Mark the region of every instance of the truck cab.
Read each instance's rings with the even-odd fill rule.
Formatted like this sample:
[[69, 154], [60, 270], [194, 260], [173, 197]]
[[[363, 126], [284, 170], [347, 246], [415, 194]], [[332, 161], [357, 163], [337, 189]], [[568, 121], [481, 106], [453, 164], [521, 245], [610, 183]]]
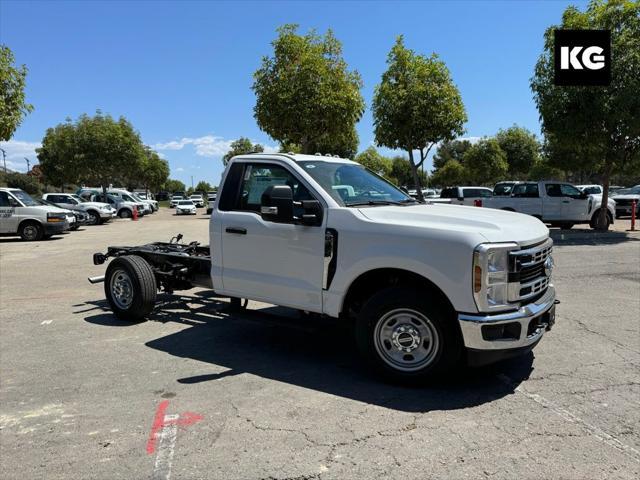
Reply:
[[69, 217], [65, 211], [59, 208], [40, 204], [25, 192], [19, 189], [11, 188], [0, 188], [0, 236], [19, 236], [26, 241], [35, 241], [49, 238], [54, 235], [60, 234], [69, 229]]

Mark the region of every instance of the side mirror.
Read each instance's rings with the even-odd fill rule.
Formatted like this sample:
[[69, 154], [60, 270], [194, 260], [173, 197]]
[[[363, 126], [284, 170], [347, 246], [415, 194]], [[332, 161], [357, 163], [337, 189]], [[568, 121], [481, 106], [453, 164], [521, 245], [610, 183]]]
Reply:
[[582, 190], [580, 197], [582, 199], [587, 199], [589, 196], [589, 194], [583, 191]]
[[10, 207], [15, 208], [20, 206], [18, 202], [13, 198], [9, 197], [9, 201]]
[[293, 221], [293, 195], [291, 187], [287, 185], [270, 185], [263, 193], [261, 199], [261, 208], [260, 212], [263, 220], [268, 221], [282, 223], [288, 223]]

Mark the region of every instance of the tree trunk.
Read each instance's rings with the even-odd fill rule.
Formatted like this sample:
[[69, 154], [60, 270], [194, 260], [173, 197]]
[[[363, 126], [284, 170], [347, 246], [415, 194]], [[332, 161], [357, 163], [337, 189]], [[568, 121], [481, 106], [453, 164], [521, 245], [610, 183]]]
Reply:
[[424, 203], [424, 198], [422, 193], [422, 189], [421, 187], [417, 168], [414, 161], [413, 152], [410, 148], [408, 151], [409, 155], [409, 162], [411, 167], [413, 179], [414, 181], [414, 185], [417, 191], [418, 202]]
[[608, 231], [608, 226], [607, 215], [608, 209], [607, 209], [609, 193], [610, 176], [612, 168], [612, 159], [608, 156], [606, 157], [602, 181], [603, 181], [603, 187], [602, 202], [599, 213], [596, 223], [596, 229], [600, 231]]

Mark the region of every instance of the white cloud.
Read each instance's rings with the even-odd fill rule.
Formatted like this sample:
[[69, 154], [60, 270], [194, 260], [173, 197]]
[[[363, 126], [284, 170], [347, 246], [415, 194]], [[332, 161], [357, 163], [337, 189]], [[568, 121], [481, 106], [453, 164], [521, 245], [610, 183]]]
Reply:
[[175, 172], [183, 172], [184, 170], [184, 168], [180, 167], [179, 167], [175, 169]]
[[[6, 165], [8, 169], [19, 171], [26, 171], [27, 169], [26, 162], [23, 157], [27, 157], [30, 161], [31, 166], [38, 164], [35, 149], [41, 147], [41, 143], [37, 142], [31, 142], [11, 139], [5, 142], [0, 142], [0, 146], [6, 153]], [[2, 152], [0, 152], [0, 162], [2, 159]], [[4, 166], [1, 163], [0, 166]]]
[[[189, 145], [194, 146], [196, 155], [207, 157], [220, 157], [227, 153], [231, 147], [231, 143], [235, 140], [229, 140], [222, 137], [211, 135], [206, 135], [201, 137], [184, 137], [179, 140], [170, 141], [165, 143], [157, 143], [151, 147], [156, 150], [181, 150]], [[266, 153], [274, 153], [279, 151], [279, 147], [275, 146], [264, 146]], [[260, 143], [253, 141], [253, 143]]]

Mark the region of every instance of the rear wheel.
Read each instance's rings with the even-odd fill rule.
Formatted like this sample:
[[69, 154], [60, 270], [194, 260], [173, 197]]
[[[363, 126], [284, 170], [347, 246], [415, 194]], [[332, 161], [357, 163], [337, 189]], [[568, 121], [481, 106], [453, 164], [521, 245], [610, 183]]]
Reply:
[[28, 221], [21, 224], [19, 230], [19, 234], [24, 241], [33, 241], [42, 240], [44, 233], [44, 229], [38, 222]]
[[360, 352], [375, 369], [390, 380], [404, 382], [417, 383], [439, 377], [455, 368], [462, 358], [462, 344], [459, 333], [446, 309], [434, 302], [434, 298], [426, 298], [418, 291], [401, 287], [390, 287], [376, 293], [365, 303], [356, 320], [356, 338]]
[[562, 229], [570, 229], [575, 225], [572, 223], [560, 223], [558, 226]]
[[[598, 209], [592, 216], [591, 220], [590, 221], [590, 226], [593, 230], [598, 228], [598, 219], [600, 212]], [[609, 227], [613, 221], [611, 213], [608, 210], [606, 213], [606, 218], [603, 226], [602, 227], [603, 230], [608, 230]]]
[[133, 255], [119, 257], [112, 261], [107, 268], [104, 285], [106, 298], [113, 312], [119, 319], [133, 322], [142, 321], [154, 308], [157, 295], [157, 282], [153, 271], [148, 262], [141, 257]]

